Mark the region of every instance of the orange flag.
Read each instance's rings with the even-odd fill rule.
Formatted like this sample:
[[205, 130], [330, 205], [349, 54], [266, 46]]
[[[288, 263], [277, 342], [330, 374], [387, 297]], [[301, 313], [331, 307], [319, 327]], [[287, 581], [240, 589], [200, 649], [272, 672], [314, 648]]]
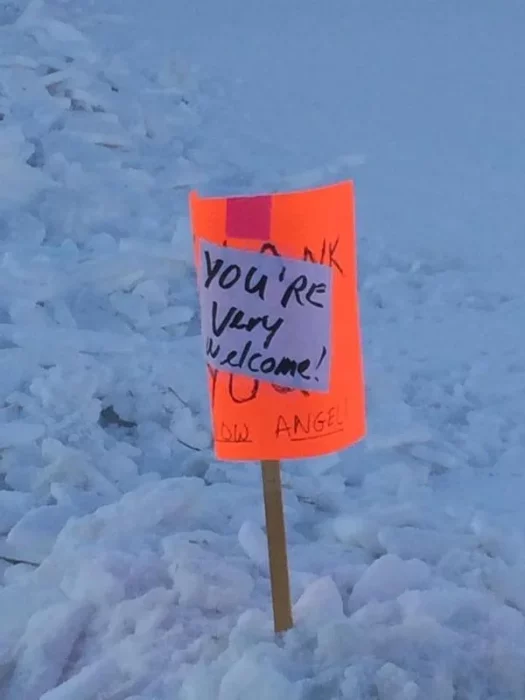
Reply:
[[193, 191], [190, 196], [190, 209], [195, 247], [216, 456], [224, 460], [272, 460], [312, 457], [342, 450], [364, 437], [366, 431], [364, 386], [358, 303], [354, 195], [351, 181], [322, 188], [283, 194], [226, 198], [203, 198]]

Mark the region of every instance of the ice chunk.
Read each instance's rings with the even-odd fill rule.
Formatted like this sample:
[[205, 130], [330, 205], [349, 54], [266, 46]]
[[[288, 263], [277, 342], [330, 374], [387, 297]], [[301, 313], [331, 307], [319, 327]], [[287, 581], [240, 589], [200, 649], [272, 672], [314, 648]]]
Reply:
[[230, 612], [248, 604], [254, 588], [254, 582], [250, 574], [235, 563], [207, 550], [205, 546], [189, 543], [180, 545], [175, 549], [174, 559], [169, 568], [173, 581], [173, 590], [179, 594], [180, 604], [186, 607], [193, 607], [224, 612]]
[[10, 532], [7, 538], [7, 542], [15, 553], [18, 558], [24, 561], [41, 562], [51, 551], [59, 533], [70, 518], [78, 514], [78, 512], [66, 506], [49, 505], [41, 506], [30, 511], [20, 520]]
[[109, 687], [116, 681], [120, 680], [122, 677], [118, 664], [111, 658], [107, 658], [97, 661], [82, 669], [79, 673], [57, 687], [45, 693], [41, 696], [40, 700], [92, 700], [96, 697], [99, 697], [103, 690], [106, 693]]
[[343, 603], [340, 593], [332, 578], [328, 577], [324, 577], [309, 585], [295, 605], [294, 608], [294, 616], [298, 624], [302, 624], [313, 633], [323, 625], [329, 623], [337, 622], [344, 618]]
[[16, 209], [9, 212], [5, 219], [6, 228], [9, 234], [9, 238], [17, 247], [21, 245], [21, 241], [23, 241], [23, 245], [29, 247], [41, 244], [45, 237], [45, 226], [43, 222], [25, 210]]
[[466, 549], [473, 548], [475, 544], [475, 538], [471, 536], [411, 527], [392, 527], [383, 529], [379, 532], [378, 540], [388, 553], [397, 555], [404, 559], [417, 558], [431, 564], [435, 564], [450, 551], [456, 549]]
[[365, 476], [364, 483], [365, 488], [378, 493], [384, 492], [394, 494], [398, 494], [402, 497], [406, 498], [419, 491], [425, 486], [428, 480], [429, 467], [422, 465], [418, 465], [417, 468], [412, 468], [408, 465], [403, 463], [396, 463], [387, 465]]
[[425, 426], [418, 424], [414, 421], [412, 408], [404, 400], [401, 388], [393, 378], [377, 364], [372, 363], [369, 367], [370, 389], [369, 404], [370, 402], [369, 435], [365, 444], [369, 449], [378, 450], [387, 449], [413, 443], [426, 442], [431, 439], [431, 431]]
[[392, 663], [386, 663], [378, 672], [376, 678], [376, 683], [378, 691], [378, 696], [380, 700], [418, 700], [421, 696], [417, 684], [413, 682], [405, 671]]
[[354, 610], [373, 601], [386, 601], [395, 599], [405, 591], [413, 589], [426, 589], [430, 582], [431, 574], [430, 567], [421, 561], [417, 560], [404, 561], [395, 555], [387, 554], [375, 561], [365, 572], [353, 589], [350, 599], [350, 606]]
[[67, 119], [66, 128], [68, 132], [85, 141], [94, 144], [111, 148], [118, 148], [129, 149], [132, 143], [130, 136], [125, 132], [116, 116], [110, 114], [74, 111], [69, 114]]
[[240, 528], [238, 536], [239, 543], [244, 551], [250, 558], [263, 572], [268, 573], [269, 568], [268, 563], [267, 540], [260, 526], [252, 521], [245, 521]]
[[328, 455], [324, 455], [305, 461], [305, 467], [313, 477], [320, 477], [327, 473], [328, 471], [334, 469], [341, 462], [341, 458], [339, 454], [336, 453]]
[[53, 182], [39, 169], [33, 168], [29, 165], [17, 154], [17, 157], [9, 156], [5, 157], [2, 151], [2, 144], [0, 140], [0, 176], [2, 179], [3, 185], [0, 191], [0, 210], [12, 206], [22, 206], [35, 195], [44, 188], [53, 186]]
[[0, 490], [0, 534], [7, 534], [11, 529], [26, 513], [34, 504], [34, 500], [31, 494], [13, 491]]
[[346, 515], [338, 517], [334, 520], [333, 525], [334, 532], [339, 541], [348, 545], [356, 545], [376, 555], [385, 553], [384, 546], [379, 543], [378, 536], [378, 532], [379, 526], [377, 522], [366, 518], [357, 516]]
[[0, 558], [0, 586], [6, 583], [6, 577], [5, 579], [6, 574], [13, 566], [11, 563]]
[[94, 511], [111, 500], [109, 496], [103, 496], [96, 492], [82, 489], [66, 484], [54, 482], [50, 484], [50, 495], [54, 497], [58, 505], [67, 507], [80, 513], [89, 513]]
[[15, 670], [5, 700], [39, 700], [45, 692], [55, 687], [70, 656], [75, 642], [93, 612], [90, 605], [67, 602], [54, 605], [35, 614], [31, 619], [19, 645]]
[[61, 587], [70, 599], [81, 602], [86, 601], [113, 606], [125, 597], [125, 582], [129, 572], [130, 561], [125, 555], [115, 553], [114, 557], [110, 554], [84, 559], [74, 571], [68, 572], [62, 581]]
[[45, 434], [45, 426], [40, 424], [34, 424], [22, 421], [13, 421], [0, 424], [0, 449], [24, 445], [35, 442]]
[[9, 585], [16, 582], [20, 581], [31, 574], [35, 571], [35, 567], [29, 564], [21, 563], [20, 564], [10, 565], [4, 572], [4, 581], [5, 585]]
[[59, 602], [63, 602], [65, 598], [62, 592], [56, 587], [42, 585], [42, 582], [32, 577], [28, 577], [16, 584], [0, 588], [0, 608], [2, 618], [0, 628], [0, 653], [5, 646], [12, 647], [15, 640], [19, 638], [33, 614], [49, 606]]
[[278, 698], [285, 698], [289, 700], [299, 700], [301, 694], [299, 685], [294, 685], [268, 661], [254, 659], [246, 655], [231, 666], [225, 675], [220, 685], [218, 700], [243, 700], [247, 697], [257, 698], [257, 700], [274, 700]]
[[180, 407], [174, 414], [171, 426], [171, 430], [179, 441], [183, 444], [197, 450], [203, 450], [210, 446], [210, 435], [208, 431], [198, 423], [199, 422], [188, 407]]
[[508, 567], [503, 562], [499, 562], [499, 565], [494, 568], [487, 577], [488, 579], [487, 583], [489, 588], [495, 592], [501, 600], [525, 614], [525, 567]]
[[163, 328], [188, 323], [194, 317], [195, 311], [189, 307], [177, 305], [178, 306], [171, 306], [155, 314], [145, 321], [141, 326], [145, 328], [147, 327], [154, 328]]
[[147, 280], [136, 285], [135, 289], [133, 291], [131, 296], [141, 298], [148, 304], [149, 311], [155, 313], [165, 308], [167, 303], [165, 291], [158, 282], [151, 280]]
[[[82, 329], [62, 328], [40, 328], [39, 333], [39, 353], [40, 361], [45, 364], [52, 363], [58, 357], [73, 351], [91, 353], [117, 353], [130, 354], [139, 350], [146, 340], [141, 336], [137, 335], [98, 331]], [[30, 348], [34, 347], [35, 341], [35, 328], [27, 325], [10, 329], [5, 326], [1, 328], [6, 332], [12, 331], [12, 340], [21, 347]]]
[[117, 484], [120, 489], [131, 490], [137, 486], [139, 482], [139, 477], [137, 465], [131, 458], [120, 452], [116, 449], [112, 449], [106, 453], [102, 463], [111, 480]]

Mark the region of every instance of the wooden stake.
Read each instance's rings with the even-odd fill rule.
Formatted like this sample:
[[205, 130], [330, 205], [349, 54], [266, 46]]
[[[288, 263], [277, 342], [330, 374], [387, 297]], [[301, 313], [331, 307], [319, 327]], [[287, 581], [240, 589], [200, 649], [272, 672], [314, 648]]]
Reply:
[[263, 460], [261, 464], [262, 470], [268, 548], [272, 593], [275, 632], [280, 633], [290, 629], [293, 624], [287, 554], [285, 525], [281, 481], [281, 469], [279, 460]]

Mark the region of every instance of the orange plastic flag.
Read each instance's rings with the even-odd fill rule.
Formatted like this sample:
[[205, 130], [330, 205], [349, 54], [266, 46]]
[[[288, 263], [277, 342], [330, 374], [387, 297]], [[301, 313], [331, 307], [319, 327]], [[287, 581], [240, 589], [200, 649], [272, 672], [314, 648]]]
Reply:
[[193, 191], [190, 196], [190, 210], [193, 229], [216, 456], [224, 460], [274, 460], [311, 457], [338, 451], [360, 440], [365, 434], [365, 398], [359, 321], [353, 185], [350, 181], [322, 188], [283, 194], [226, 198], [203, 198]]

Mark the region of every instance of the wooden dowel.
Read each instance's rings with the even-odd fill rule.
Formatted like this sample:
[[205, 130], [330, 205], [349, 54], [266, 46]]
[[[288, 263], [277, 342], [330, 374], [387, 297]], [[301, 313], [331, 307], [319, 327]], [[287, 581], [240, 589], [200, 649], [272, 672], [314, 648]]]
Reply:
[[264, 493], [265, 512], [272, 594], [275, 633], [281, 633], [293, 627], [290, 587], [288, 565], [285, 524], [281, 480], [281, 468], [279, 460], [265, 460], [261, 462]]

